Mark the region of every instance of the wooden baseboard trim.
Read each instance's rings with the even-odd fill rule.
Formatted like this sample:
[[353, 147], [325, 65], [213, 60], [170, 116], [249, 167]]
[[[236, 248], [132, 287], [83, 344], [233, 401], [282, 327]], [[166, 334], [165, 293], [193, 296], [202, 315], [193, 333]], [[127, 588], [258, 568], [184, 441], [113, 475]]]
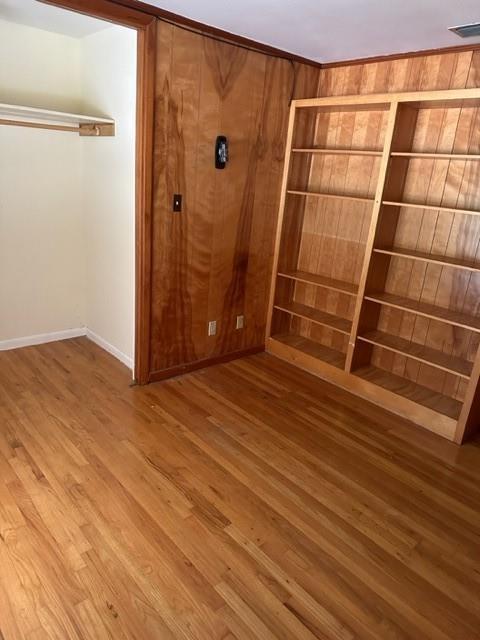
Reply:
[[181, 375], [206, 367], [231, 361], [236, 359], [256, 354], [265, 351], [265, 345], [263, 344], [254, 347], [217, 356], [196, 361], [197, 362], [188, 363], [162, 370], [151, 372], [149, 378], [149, 382], [156, 382]]

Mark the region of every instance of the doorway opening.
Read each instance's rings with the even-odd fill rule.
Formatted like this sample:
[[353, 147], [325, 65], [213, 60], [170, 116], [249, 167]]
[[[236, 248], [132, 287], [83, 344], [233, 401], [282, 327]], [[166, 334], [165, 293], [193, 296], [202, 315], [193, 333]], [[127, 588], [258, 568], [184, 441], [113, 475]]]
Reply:
[[149, 276], [150, 252], [151, 163], [153, 118], [154, 17], [101, 0], [85, 16], [85, 3], [73, 1], [41, 3], [34, 0], [5, 0], [0, 10], [0, 42], [3, 64], [0, 103], [0, 148], [2, 157], [0, 226], [1, 262], [0, 294], [3, 310], [0, 319], [0, 350], [82, 335], [86, 335], [124, 363], [138, 382], [147, 382], [150, 308]]

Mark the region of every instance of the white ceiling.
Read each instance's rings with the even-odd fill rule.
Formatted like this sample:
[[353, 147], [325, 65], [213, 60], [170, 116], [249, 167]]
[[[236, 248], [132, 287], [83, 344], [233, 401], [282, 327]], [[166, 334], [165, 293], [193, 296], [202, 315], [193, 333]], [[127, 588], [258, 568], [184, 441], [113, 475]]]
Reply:
[[463, 39], [447, 31], [448, 27], [466, 23], [480, 21], [480, 0], [236, 0], [144, 0], [151, 4], [217, 27], [300, 55], [321, 62], [326, 62], [444, 47], [480, 42], [480, 37]]
[[[265, 43], [319, 62], [329, 62], [480, 42], [480, 38], [461, 39], [448, 31], [448, 27], [480, 20], [480, 0], [236, 0], [145, 0], [149, 3], [213, 26]], [[107, 27], [108, 23], [46, 5], [34, 0], [0, 0], [0, 18], [73, 37], [83, 37]]]
[[93, 34], [112, 25], [110, 23], [67, 11], [32, 0], [0, 0], [0, 19], [41, 29], [77, 38], [81, 38]]

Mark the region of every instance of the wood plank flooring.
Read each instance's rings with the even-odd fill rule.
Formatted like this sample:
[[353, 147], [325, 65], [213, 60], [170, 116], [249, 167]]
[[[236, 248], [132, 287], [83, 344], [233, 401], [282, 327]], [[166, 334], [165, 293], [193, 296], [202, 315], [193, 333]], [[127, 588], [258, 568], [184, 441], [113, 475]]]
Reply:
[[459, 448], [264, 354], [243, 359], [142, 388], [129, 386], [129, 376], [122, 365], [84, 338], [0, 353], [0, 639], [217, 640], [407, 639], [472, 640], [480, 639], [480, 446], [478, 441]]

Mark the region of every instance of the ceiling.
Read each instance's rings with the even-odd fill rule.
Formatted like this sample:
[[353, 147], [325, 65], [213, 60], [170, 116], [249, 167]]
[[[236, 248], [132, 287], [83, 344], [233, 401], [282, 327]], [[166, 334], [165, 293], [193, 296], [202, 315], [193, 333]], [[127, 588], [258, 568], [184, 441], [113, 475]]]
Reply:
[[480, 0], [241, 0], [237, 2], [218, 0], [144, 0], [148, 3], [214, 26], [320, 62], [326, 62], [444, 47], [480, 42], [480, 37], [463, 39], [447, 31], [448, 27], [473, 22], [480, 21]]
[[110, 23], [85, 16], [40, 3], [35, 0], [0, 0], [0, 19], [57, 33], [76, 38], [81, 38], [97, 32], [110, 26]]
[[[242, 0], [235, 2], [214, 0], [145, 0], [151, 4], [230, 32], [259, 41], [319, 62], [329, 62], [466, 44], [480, 43], [480, 37], [462, 39], [446, 30], [450, 26], [480, 21], [480, 0]], [[79, 38], [89, 35], [107, 27], [108, 23], [46, 5], [36, 0], [0, 0], [0, 18], [22, 24]]]

